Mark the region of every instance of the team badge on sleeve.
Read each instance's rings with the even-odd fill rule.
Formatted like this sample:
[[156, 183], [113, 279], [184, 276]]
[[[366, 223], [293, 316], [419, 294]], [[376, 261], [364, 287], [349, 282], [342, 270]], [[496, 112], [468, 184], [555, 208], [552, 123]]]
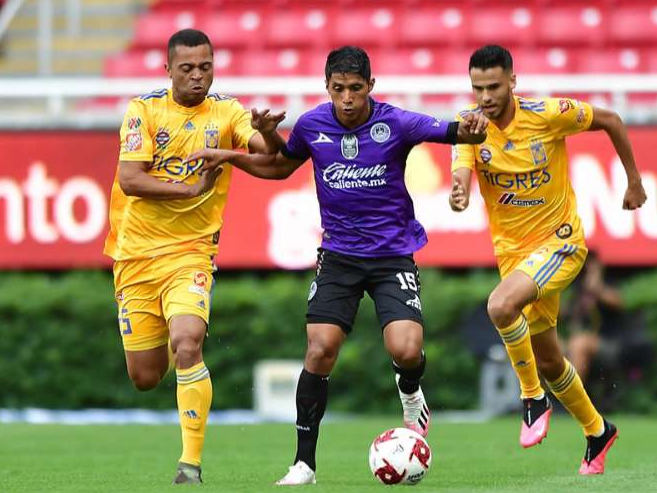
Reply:
[[125, 145], [125, 151], [130, 152], [138, 151], [142, 149], [142, 137], [140, 131], [130, 132], [126, 134]]
[[341, 150], [342, 154], [345, 158], [350, 160], [355, 159], [358, 155], [359, 149], [357, 136], [354, 134], [346, 134], [342, 137], [341, 144]]
[[388, 141], [390, 137], [391, 132], [389, 126], [385, 123], [380, 122], [373, 125], [370, 130], [370, 135], [373, 140], [378, 143], [382, 143]]

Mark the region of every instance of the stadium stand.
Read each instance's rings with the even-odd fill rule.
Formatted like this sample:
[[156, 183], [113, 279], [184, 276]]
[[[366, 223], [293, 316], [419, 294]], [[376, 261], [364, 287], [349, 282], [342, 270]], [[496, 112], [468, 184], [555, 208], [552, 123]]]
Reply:
[[107, 58], [103, 72], [109, 76], [153, 76], [153, 49], [161, 49], [171, 32], [184, 27], [196, 27], [206, 31], [223, 55], [217, 68], [217, 74], [244, 75], [317, 75], [329, 48], [348, 43], [363, 45], [371, 52], [377, 74], [423, 74], [462, 73], [466, 54], [479, 45], [492, 41], [512, 47], [519, 70], [529, 73], [640, 73], [655, 72], [655, 61], [647, 52], [657, 40], [657, 1], [627, 1], [607, 0], [547, 2], [543, 0], [524, 2], [504, 1], [484, 4], [479, 0], [458, 2], [450, 1], [407, 0], [403, 2], [339, 0], [331, 3], [303, 0], [279, 0], [272, 2], [260, 0], [201, 0], [194, 2], [179, 0], [160, 0], [142, 13], [136, 23], [135, 34], [127, 50]]

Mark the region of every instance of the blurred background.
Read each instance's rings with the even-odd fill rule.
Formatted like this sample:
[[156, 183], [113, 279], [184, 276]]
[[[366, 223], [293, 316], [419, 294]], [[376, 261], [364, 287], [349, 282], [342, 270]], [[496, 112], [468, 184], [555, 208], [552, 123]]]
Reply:
[[[170, 85], [163, 67], [169, 35], [188, 26], [206, 31], [215, 46], [215, 92], [237, 96], [244, 105], [288, 111], [285, 134], [301, 113], [326, 99], [322, 72], [329, 49], [355, 43], [369, 51], [376, 84], [373, 97], [449, 120], [471, 100], [467, 66], [471, 51], [486, 43], [502, 44], [511, 50], [522, 96], [569, 95], [618, 112], [627, 124], [649, 201], [636, 213], [621, 210], [625, 173], [606, 135], [589, 132], [569, 139], [570, 171], [589, 242], [601, 264], [566, 293], [560, 331], [569, 352], [586, 366], [587, 385], [604, 410], [657, 413], [657, 383], [653, 349], [657, 336], [657, 165], [654, 158], [657, 124], [657, 0], [522, 1], [338, 0], [0, 0], [0, 409], [0, 419], [46, 419], [31, 409], [175, 409], [175, 380], [170, 376], [155, 392], [137, 393], [127, 378], [117, 321], [109, 259], [101, 254], [107, 227], [109, 190], [116, 169], [119, 145], [118, 129], [129, 98]], [[294, 375], [305, 352], [305, 305], [321, 231], [310, 163], [285, 182], [266, 182], [235, 173], [217, 257], [219, 268], [204, 359], [214, 377], [214, 410], [254, 409], [266, 417], [284, 418], [293, 404]], [[422, 144], [410, 154], [406, 181], [431, 242], [415, 257], [421, 267], [428, 365], [423, 386], [432, 409], [477, 412], [484, 416], [510, 411], [518, 402], [515, 380], [485, 312], [485, 299], [497, 280], [484, 207], [475, 189], [471, 208], [459, 217], [448, 208], [450, 148]], [[364, 299], [357, 323], [332, 375], [331, 411], [399, 413], [396, 387], [370, 300]], [[268, 360], [283, 360], [291, 364], [258, 366]]]

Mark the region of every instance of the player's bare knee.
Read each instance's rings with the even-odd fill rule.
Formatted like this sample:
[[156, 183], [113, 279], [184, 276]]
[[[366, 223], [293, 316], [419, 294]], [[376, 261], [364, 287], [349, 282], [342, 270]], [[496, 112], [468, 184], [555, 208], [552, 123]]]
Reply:
[[396, 364], [404, 368], [413, 368], [420, 364], [422, 360], [422, 345], [410, 340], [407, 344], [393, 351], [392, 357]]
[[332, 366], [336, 360], [338, 355], [338, 348], [334, 347], [323, 342], [316, 341], [309, 344], [306, 354], [306, 365], [312, 368], [315, 367], [321, 367]]
[[494, 291], [488, 299], [487, 309], [491, 320], [496, 327], [508, 327], [519, 316], [520, 311], [508, 297], [497, 295]]
[[202, 343], [191, 337], [185, 337], [180, 340], [174, 349], [177, 365], [178, 367], [185, 368], [192, 366], [202, 359]]
[[157, 386], [161, 379], [159, 372], [150, 370], [134, 370], [129, 372], [129, 376], [132, 382], [136, 389], [140, 391], [146, 391], [151, 390]]

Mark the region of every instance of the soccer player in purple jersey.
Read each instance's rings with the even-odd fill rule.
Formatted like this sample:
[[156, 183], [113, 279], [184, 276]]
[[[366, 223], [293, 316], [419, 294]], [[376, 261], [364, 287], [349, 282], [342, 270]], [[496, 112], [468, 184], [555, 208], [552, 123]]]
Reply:
[[326, 87], [332, 102], [322, 104], [301, 116], [294, 127], [286, 147], [274, 157], [261, 154], [248, 155], [205, 148], [188, 159], [205, 159], [204, 169], [214, 169], [226, 161], [255, 176], [268, 179], [285, 179], [308, 159], [312, 158], [323, 230], [323, 237], [317, 263], [317, 274], [310, 287], [307, 315], [307, 350], [297, 389], [297, 451], [294, 464], [277, 485], [315, 484], [315, 454], [320, 422], [327, 404], [329, 376], [342, 345], [352, 328], [360, 300], [366, 291], [374, 301], [386, 348], [392, 358], [406, 426], [426, 437], [429, 428], [430, 415], [420, 384], [425, 365], [419, 276], [412, 254], [428, 242], [423, 226], [415, 219], [413, 204], [404, 182], [406, 159], [411, 149], [422, 142], [475, 144], [485, 141], [488, 120], [482, 115], [472, 113], [462, 122], [447, 122], [375, 101], [370, 96], [374, 83], [367, 54], [358, 47], [346, 46], [329, 53], [325, 69]]

